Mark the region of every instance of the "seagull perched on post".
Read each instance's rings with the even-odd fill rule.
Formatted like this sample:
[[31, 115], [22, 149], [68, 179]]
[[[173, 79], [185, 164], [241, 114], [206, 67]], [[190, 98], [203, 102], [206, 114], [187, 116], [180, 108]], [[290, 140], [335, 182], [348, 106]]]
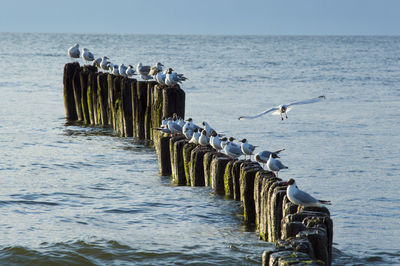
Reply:
[[266, 110], [256, 115], [252, 116], [241, 116], [237, 119], [241, 120], [248, 119], [253, 119], [259, 117], [268, 113], [273, 112], [272, 114], [281, 116], [281, 120], [285, 120], [284, 119], [283, 115], [285, 115], [286, 119], [288, 118], [287, 113], [288, 112], [290, 111], [292, 106], [296, 105], [300, 105], [314, 103], [315, 103], [323, 100], [327, 98], [323, 95], [320, 96], [315, 98], [313, 98], [306, 100], [294, 102], [287, 104], [280, 105]]
[[267, 166], [271, 171], [276, 172], [276, 176], [278, 177], [278, 172], [282, 169], [288, 169], [288, 167], [284, 165], [283, 164], [280, 160], [274, 159], [279, 157], [277, 154], [273, 153], [271, 153], [267, 162]]
[[90, 62], [94, 60], [94, 56], [87, 48], [83, 48], [82, 51], [82, 57], [86, 62]]
[[276, 156], [276, 158], [281, 158], [276, 154], [278, 154], [286, 149], [282, 149], [274, 152], [271, 152], [267, 150], [259, 152], [256, 154], [255, 155], [255, 160], [263, 165], [263, 170], [265, 165], [268, 161], [270, 154], [274, 153]]
[[288, 185], [287, 189], [287, 193], [286, 193], [288, 198], [293, 204], [300, 205], [305, 207], [316, 206], [320, 207], [324, 204], [328, 205], [332, 205], [330, 201], [322, 200], [315, 199], [315, 198], [306, 192], [303, 191], [298, 188], [294, 179], [289, 179], [287, 183]]
[[150, 69], [151, 67], [148, 65], [143, 65], [140, 61], [136, 67], [136, 72], [140, 75], [143, 80], [148, 80], [153, 78], [153, 77], [149, 75]]
[[158, 62], [153, 66], [151, 67], [149, 72], [148, 75], [156, 75], [157, 73], [162, 72], [162, 68], [164, 65], [162, 63]]
[[132, 65], [128, 65], [130, 66], [126, 69], [126, 72], [125, 72], [128, 77], [130, 77], [134, 75], [136, 75], [134, 67]]
[[251, 159], [251, 154], [252, 156], [255, 149], [258, 146], [255, 146], [251, 144], [246, 140], [248, 139], [243, 139], [239, 142], [242, 142], [241, 146], [241, 150], [245, 156], [245, 160], [246, 159], [246, 155], [250, 155], [250, 161]]
[[184, 74], [179, 74], [175, 72], [174, 72], [172, 68], [169, 68], [166, 74], [165, 83], [168, 87], [172, 87], [176, 85], [177, 83], [181, 83], [181, 82], [186, 80], [188, 78], [184, 77]]
[[68, 55], [72, 58], [76, 59], [80, 57], [79, 45], [77, 42], [76, 44], [68, 49]]

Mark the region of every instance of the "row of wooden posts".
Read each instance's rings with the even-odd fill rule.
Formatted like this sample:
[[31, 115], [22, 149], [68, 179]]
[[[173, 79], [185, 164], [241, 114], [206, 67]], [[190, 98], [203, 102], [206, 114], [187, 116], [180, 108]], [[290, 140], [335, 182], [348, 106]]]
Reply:
[[185, 92], [178, 86], [171, 88], [160, 86], [156, 83], [136, 80], [98, 72], [96, 68], [89, 66], [80, 67], [78, 63], [68, 63], [64, 69], [64, 98], [66, 117], [70, 120], [79, 120], [86, 124], [110, 126], [123, 137], [132, 137], [151, 141], [155, 148], [158, 156], [159, 174], [165, 176], [171, 176], [174, 183], [178, 185], [199, 186], [209, 186], [218, 194], [242, 202], [244, 224], [255, 225], [260, 239], [276, 243], [274, 251], [265, 251], [262, 256], [262, 265], [287, 265], [297, 263], [308, 263], [312, 265], [330, 265], [332, 260], [333, 225], [328, 208], [322, 207], [301, 207], [293, 204], [286, 198], [286, 184], [269, 171], [264, 171], [258, 163], [247, 160], [235, 160], [224, 154], [215, 151], [209, 146], [203, 146], [190, 143], [182, 136], [168, 136], [152, 129], [160, 125], [163, 116], [168, 117], [174, 113], [183, 118], [185, 111]]

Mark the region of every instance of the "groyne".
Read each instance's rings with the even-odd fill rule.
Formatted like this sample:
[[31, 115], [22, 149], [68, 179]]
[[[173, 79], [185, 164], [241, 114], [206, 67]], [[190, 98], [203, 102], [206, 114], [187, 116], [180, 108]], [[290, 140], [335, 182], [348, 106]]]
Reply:
[[152, 129], [160, 126], [163, 117], [171, 117], [174, 113], [183, 118], [185, 114], [185, 92], [178, 86], [169, 88], [150, 81], [140, 81], [97, 71], [97, 68], [90, 66], [81, 66], [77, 63], [69, 63], [64, 66], [64, 102], [66, 118], [72, 121], [79, 121], [86, 124], [112, 127], [121, 137], [135, 137], [136, 139], [147, 140], [154, 146], [158, 157], [159, 175], [170, 176], [175, 184], [189, 186], [209, 186], [218, 194], [230, 199], [242, 202], [243, 223], [251, 227], [255, 226], [258, 235], [261, 240], [275, 242], [275, 249], [262, 254], [262, 265], [330, 265], [332, 260], [333, 225], [328, 208], [323, 207], [304, 207], [295, 205], [289, 201], [286, 195], [286, 183], [269, 171], [263, 170], [259, 163], [248, 160], [237, 160], [216, 151], [210, 146], [202, 146], [191, 143], [183, 136], [171, 136]]

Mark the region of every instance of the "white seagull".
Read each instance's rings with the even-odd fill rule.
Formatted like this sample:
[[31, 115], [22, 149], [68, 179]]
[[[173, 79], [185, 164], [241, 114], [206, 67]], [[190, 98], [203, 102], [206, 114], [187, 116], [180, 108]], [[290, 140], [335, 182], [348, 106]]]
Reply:
[[331, 205], [331, 201], [321, 200], [315, 199], [315, 198], [306, 192], [303, 191], [298, 188], [296, 184], [294, 179], [289, 179], [287, 183], [288, 184], [287, 191], [287, 196], [290, 201], [294, 204], [299, 205], [306, 207], [313, 206], [322, 206], [323, 204], [330, 205]]
[[201, 129], [195, 128], [193, 132], [192, 137], [189, 142], [190, 143], [199, 144], [199, 142], [198, 141], [200, 136], [200, 132], [199, 131], [203, 130]]
[[227, 141], [225, 147], [224, 145], [224, 150], [226, 154], [235, 159], [239, 157], [243, 154], [241, 150], [239, 145], [232, 143], [231, 141]]
[[209, 145], [209, 138], [206, 134], [205, 130], [204, 129], [201, 133], [201, 134], [198, 141], [200, 145], [204, 146]]
[[179, 74], [175, 72], [174, 73], [172, 68], [169, 68], [167, 71], [165, 80], [165, 84], [169, 87], [173, 87], [174, 86], [178, 83], [182, 83], [181, 82], [186, 80], [188, 78], [184, 77], [184, 74]]
[[206, 134], [209, 138], [211, 136], [211, 132], [214, 131], [215, 131], [206, 121], [202, 121], [203, 128], [206, 132]]
[[122, 64], [120, 65], [118, 71], [119, 69], [119, 74], [124, 77], [128, 77], [127, 76], [126, 72], [127, 68], [124, 64]]
[[71, 58], [75, 58], [76, 59], [80, 57], [79, 45], [77, 42], [76, 44], [68, 49], [68, 54]]
[[143, 65], [140, 61], [136, 67], [136, 72], [140, 75], [143, 80], [148, 80], [153, 78], [153, 77], [149, 75], [150, 69], [151, 67], [148, 65]]
[[134, 67], [132, 65], [128, 65], [130, 66], [126, 69], [126, 72], [125, 72], [128, 77], [130, 77], [134, 75], [136, 75]]
[[290, 111], [292, 106], [295, 105], [300, 105], [314, 103], [324, 100], [326, 97], [323, 95], [320, 96], [315, 98], [313, 98], [306, 100], [294, 102], [287, 104], [280, 105], [266, 110], [256, 115], [252, 116], [241, 116], [237, 119], [241, 120], [248, 119], [253, 119], [259, 117], [268, 113], [273, 112], [272, 114], [281, 116], [281, 120], [284, 120], [283, 114], [285, 115], [286, 119], [288, 118], [286, 113]]
[[280, 160], [274, 159], [279, 157], [277, 154], [273, 153], [271, 153], [267, 162], [267, 166], [270, 171], [276, 172], [276, 176], [278, 177], [278, 172], [282, 169], [288, 169], [288, 167], [284, 165], [283, 164]]
[[223, 142], [219, 138], [217, 133], [215, 132], [217, 131], [213, 131], [212, 130], [211, 135], [209, 142], [212, 147], [216, 150], [218, 151], [223, 150], [224, 146], [223, 147]]
[[111, 70], [112, 74], [117, 75], [119, 75], [119, 66], [115, 64], [111, 64], [110, 62]]
[[98, 68], [100, 68], [100, 64], [102, 60], [102, 58], [98, 58], [94, 60], [92, 64], [94, 66]]
[[82, 57], [86, 62], [90, 62], [94, 60], [94, 56], [87, 48], [83, 48], [82, 51]]
[[109, 58], [105, 56], [103, 56], [100, 64], [100, 68], [104, 70], [104, 71], [108, 71], [109, 69], [109, 64], [110, 62], [108, 60]]
[[246, 140], [248, 139], [243, 139], [239, 142], [242, 142], [241, 147], [241, 149], [244, 155], [245, 155], [245, 160], [247, 155], [250, 155], [250, 161], [251, 159], [251, 154], [252, 156], [255, 149], [258, 146], [255, 146], [251, 144]]
[[286, 149], [282, 149], [274, 152], [271, 152], [267, 150], [259, 152], [256, 154], [255, 155], [255, 160], [263, 165], [263, 170], [265, 165], [268, 161], [269, 157], [271, 153], [275, 153], [277, 158], [281, 158], [276, 154], [278, 154]]

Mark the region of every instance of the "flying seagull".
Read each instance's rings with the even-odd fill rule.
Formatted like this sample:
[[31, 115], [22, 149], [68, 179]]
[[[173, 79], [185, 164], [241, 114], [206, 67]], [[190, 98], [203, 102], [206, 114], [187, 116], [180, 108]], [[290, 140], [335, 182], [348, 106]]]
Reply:
[[306, 100], [294, 102], [287, 104], [280, 105], [266, 110], [256, 115], [252, 116], [242, 116], [237, 119], [241, 120], [248, 119], [253, 119], [259, 117], [268, 113], [273, 112], [272, 114], [281, 116], [281, 120], [285, 120], [284, 119], [283, 115], [285, 115], [286, 119], [288, 118], [286, 113], [290, 111], [292, 106], [296, 105], [300, 105], [314, 103], [324, 100], [326, 97], [323, 95], [320, 96], [315, 98], [313, 98]]

